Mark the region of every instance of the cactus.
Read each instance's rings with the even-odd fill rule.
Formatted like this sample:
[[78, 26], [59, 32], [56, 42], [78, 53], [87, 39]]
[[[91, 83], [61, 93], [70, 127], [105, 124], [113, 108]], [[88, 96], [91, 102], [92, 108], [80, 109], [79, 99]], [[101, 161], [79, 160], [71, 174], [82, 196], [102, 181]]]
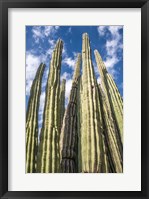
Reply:
[[61, 57], [63, 44], [62, 40], [58, 39], [55, 48], [53, 52], [51, 61], [50, 66], [50, 72], [48, 78], [46, 89], [46, 95], [44, 111], [43, 116], [43, 123], [41, 131], [39, 148], [37, 166], [37, 172], [44, 173], [58, 173], [60, 170], [60, 150], [59, 146], [60, 128], [60, 116], [59, 111], [60, 107], [59, 103], [60, 85], [60, 81], [61, 61]]
[[111, 100], [111, 104], [113, 111], [116, 121], [118, 129], [120, 133], [121, 141], [123, 144], [123, 102], [121, 96], [115, 83], [111, 75], [109, 74], [107, 74], [107, 79], [109, 91], [111, 98], [110, 98]]
[[121, 96], [115, 83], [111, 75], [109, 74], [108, 73], [100, 55], [98, 51], [96, 50], [94, 51], [97, 64], [101, 76], [102, 84], [104, 91], [106, 95], [109, 100], [110, 106], [114, 116], [118, 130], [119, 134], [122, 143], [123, 145], [123, 104]]
[[79, 117], [80, 119], [80, 130], [79, 137], [81, 140], [81, 144], [79, 144], [79, 150], [80, 152], [79, 157], [80, 157], [78, 161], [82, 161], [79, 164], [79, 171], [82, 172], [91, 172], [89, 173], [98, 172], [102, 172], [103, 154], [103, 144], [102, 140], [103, 126], [100, 103], [99, 99], [99, 95], [97, 82], [95, 78], [92, 62], [91, 57], [91, 52], [88, 34], [84, 32], [83, 36], [82, 53], [82, 60], [83, 74], [82, 74], [80, 94], [81, 102], [80, 106], [81, 108], [81, 112]]
[[73, 77], [72, 86], [70, 93], [69, 101], [65, 114], [64, 118], [63, 123], [61, 134], [61, 140], [60, 144], [61, 148], [61, 171], [65, 173], [72, 173], [77, 172], [77, 128], [77, 103], [78, 85], [80, 74], [81, 54], [78, 54], [74, 73]]
[[26, 117], [26, 172], [31, 173], [37, 172], [42, 173], [75, 173], [79, 172], [86, 173], [119, 173], [123, 172], [123, 101], [116, 85], [111, 75], [107, 72], [106, 68], [98, 51], [94, 51], [95, 56], [101, 79], [101, 85], [98, 85], [95, 76], [91, 56], [91, 51], [89, 38], [87, 33], [84, 33], [82, 37], [82, 65], [83, 69], [82, 76], [80, 75], [81, 59], [81, 54], [78, 54], [72, 81], [72, 87], [70, 93], [68, 105], [65, 112], [65, 90], [66, 80], [63, 80], [60, 86], [60, 79], [62, 52], [63, 44], [62, 40], [58, 38], [52, 57], [50, 64], [50, 71], [48, 77], [46, 88], [46, 96], [43, 117], [43, 122], [40, 135], [40, 142], [38, 146], [38, 119], [39, 99], [41, 92], [41, 82], [45, 66], [44, 64], [40, 64], [31, 88], [31, 90]]
[[123, 170], [123, 148], [121, 140], [119, 134], [120, 136], [114, 117], [113, 110], [111, 106], [110, 96], [109, 94], [109, 90], [107, 86], [107, 76], [105, 75], [107, 72], [103, 62], [101, 62], [101, 57], [99, 57], [99, 54], [97, 50], [94, 51], [97, 64], [98, 67], [100, 72], [102, 88], [100, 87], [99, 86], [99, 91], [100, 99], [102, 99], [102, 113], [104, 121], [105, 129], [104, 133], [106, 142], [107, 142], [107, 145], [109, 153], [109, 157], [110, 167], [112, 171], [112, 172], [116, 172], [121, 173]]
[[[110, 134], [110, 128], [109, 128], [111, 124], [111, 122], [113, 126], [113, 119], [112, 122], [110, 118], [109, 116], [109, 120], [107, 116], [109, 115], [109, 114], [106, 100], [105, 95], [102, 88], [100, 84], [98, 85], [99, 87], [99, 95], [101, 102], [101, 108], [102, 106], [101, 110], [103, 119], [104, 131], [102, 135], [103, 141], [104, 156], [103, 171], [103, 172], [107, 173], [112, 172], [114, 172], [115, 174], [116, 170], [112, 163], [111, 162], [112, 160], [110, 158], [110, 153], [108, 149], [108, 144], [106, 140], [107, 135], [106, 135], [108, 131]], [[113, 127], [112, 129], [114, 129]]]
[[34, 80], [32, 84], [28, 105], [26, 117], [26, 172], [29, 173], [35, 173], [36, 171], [37, 152], [38, 142], [38, 118], [39, 102], [41, 91], [41, 83], [43, 74], [45, 67], [45, 65], [41, 63], [36, 73]]
[[60, 87], [60, 100], [59, 98], [60, 102], [60, 127], [61, 129], [62, 125], [65, 109], [65, 87], [66, 81], [67, 80], [63, 79]]

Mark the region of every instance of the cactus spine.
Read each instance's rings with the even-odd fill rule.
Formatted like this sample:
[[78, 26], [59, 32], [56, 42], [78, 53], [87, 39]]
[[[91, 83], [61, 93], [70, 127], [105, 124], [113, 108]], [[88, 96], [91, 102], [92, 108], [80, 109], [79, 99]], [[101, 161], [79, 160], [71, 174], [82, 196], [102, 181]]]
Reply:
[[39, 100], [41, 92], [41, 83], [45, 65], [41, 63], [37, 71], [31, 88], [29, 101], [28, 104], [27, 114], [26, 121], [26, 172], [29, 173], [35, 173], [36, 171], [37, 152], [38, 140], [38, 118]]
[[81, 54], [78, 54], [78, 58], [77, 59], [74, 73], [73, 78], [72, 87], [70, 93], [69, 101], [65, 114], [63, 122], [62, 130], [61, 135], [61, 171], [65, 173], [72, 173], [77, 172], [77, 128], [77, 99], [78, 89], [78, 85], [80, 74]]
[[91, 52], [88, 34], [84, 32], [83, 36], [82, 53], [82, 63], [83, 71], [82, 78], [81, 111], [81, 119], [80, 123], [81, 127], [80, 130], [81, 142], [80, 146], [82, 147], [79, 149], [81, 152], [81, 164], [80, 172], [102, 172], [103, 150], [102, 140], [103, 126], [101, 114], [101, 111], [99, 98], [97, 81], [96, 81], [93, 68], [91, 57]]
[[65, 87], [66, 81], [67, 80], [63, 79], [60, 87], [60, 127], [61, 129], [62, 125], [65, 109]]
[[118, 173], [122, 172], [123, 169], [122, 168], [123, 149], [121, 140], [122, 138], [122, 136], [120, 140], [120, 134], [117, 127], [116, 123], [114, 119], [114, 112], [113, 108], [111, 104], [112, 102], [109, 100], [111, 99], [109, 91], [111, 89], [108, 87], [107, 78], [107, 71], [105, 66], [97, 50], [94, 51], [97, 64], [100, 74], [101, 77], [103, 92], [100, 86], [99, 88], [99, 92], [102, 99], [103, 115], [105, 127], [105, 136], [107, 144], [109, 150], [109, 154], [111, 162], [111, 167], [113, 168], [113, 172], [118, 172]]
[[61, 57], [63, 44], [62, 40], [59, 39], [56, 44], [55, 48], [53, 52], [51, 61], [50, 66], [50, 72], [48, 78], [46, 90], [46, 97], [44, 110], [43, 121], [43, 125], [41, 131], [41, 139], [39, 147], [38, 160], [37, 171], [43, 173], [55, 172], [56, 173], [60, 171], [60, 151], [59, 147], [60, 125], [60, 116], [59, 111], [60, 107], [59, 103], [60, 83], [61, 60]]

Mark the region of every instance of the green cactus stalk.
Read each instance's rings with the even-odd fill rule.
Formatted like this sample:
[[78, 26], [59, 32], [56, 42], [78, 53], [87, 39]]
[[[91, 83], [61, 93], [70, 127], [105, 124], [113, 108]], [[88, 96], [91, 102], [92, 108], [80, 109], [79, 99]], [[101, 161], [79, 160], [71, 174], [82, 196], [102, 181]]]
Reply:
[[78, 146], [77, 135], [78, 137], [77, 130], [77, 102], [78, 86], [80, 75], [81, 55], [82, 54], [78, 54], [77, 60], [76, 62], [75, 69], [73, 77], [72, 86], [70, 93], [69, 101], [65, 114], [64, 118], [63, 123], [61, 134], [60, 144], [61, 148], [61, 172], [66, 173], [73, 173], [77, 172], [77, 150]]
[[123, 102], [121, 96], [117, 87], [111, 75], [109, 74], [107, 74], [107, 79], [109, 90], [109, 92], [111, 96], [111, 102], [116, 121], [118, 129], [120, 133], [121, 139], [122, 144], [123, 142]]
[[108, 151], [105, 138], [104, 134], [102, 134], [103, 149], [103, 157], [102, 172], [105, 173], [110, 173], [110, 169], [108, 155]]
[[78, 145], [82, 148], [79, 148], [81, 158], [77, 161], [81, 161], [79, 171], [85, 173], [83, 172], [91, 173], [98, 172], [102, 172], [103, 156], [103, 144], [102, 140], [103, 126], [100, 103], [99, 99], [99, 95], [97, 82], [95, 78], [92, 62], [91, 57], [91, 52], [89, 38], [87, 33], [83, 33], [82, 55], [82, 61], [83, 71], [81, 83], [82, 84], [81, 93], [81, 112], [80, 119], [81, 117], [80, 124], [80, 134], [81, 144]]
[[112, 168], [112, 172], [114, 172], [121, 173], [123, 170], [123, 148], [122, 143], [120, 137], [120, 133], [118, 130], [115, 120], [113, 110], [111, 104], [109, 90], [107, 86], [107, 76], [105, 75], [107, 72], [103, 62], [101, 62], [101, 57], [99, 57], [99, 54], [97, 50], [94, 51], [97, 64], [97, 66], [98, 66], [101, 78], [102, 90], [100, 86], [99, 89], [100, 99], [102, 99], [102, 110], [103, 114], [102, 114], [104, 119], [105, 131], [104, 130], [105, 140], [106, 140], [109, 153], [109, 156], [110, 168]]
[[81, 126], [82, 122], [82, 107], [84, 106], [81, 106], [82, 98], [81, 99], [82, 95], [82, 89], [83, 91], [82, 82], [82, 76], [81, 76], [78, 84], [77, 103], [77, 114], [78, 120], [77, 120], [78, 136], [78, 171], [79, 173], [82, 172], [82, 153], [81, 149], [82, 135], [81, 133], [82, 129], [81, 131], [82, 125]]
[[120, 135], [119, 134], [122, 143], [123, 145], [123, 104], [121, 96], [115, 83], [111, 75], [107, 72], [104, 62], [103, 62], [101, 57], [98, 51], [96, 50], [94, 51], [97, 64], [101, 77], [102, 83], [103, 88], [106, 95], [109, 100], [114, 117], [115, 118], [117, 127]]
[[26, 172], [29, 173], [35, 173], [36, 171], [37, 152], [38, 142], [38, 117], [39, 103], [41, 91], [41, 83], [43, 74], [45, 67], [46, 66], [42, 63], [41, 63], [36, 73], [31, 89], [30, 94], [27, 111], [26, 120]]
[[[101, 108], [102, 106], [101, 110], [103, 119], [104, 131], [102, 135], [103, 143], [104, 155], [103, 172], [106, 173], [111, 173], [109, 172], [115, 173], [116, 171], [115, 166], [114, 168], [113, 164], [111, 165], [112, 160], [111, 159], [110, 153], [108, 149], [108, 144], [106, 140], [107, 134], [108, 133], [110, 134], [111, 132], [110, 128], [111, 124], [113, 127], [113, 120], [110, 119], [110, 116], [108, 119], [109, 114], [106, 100], [105, 95], [102, 88], [101, 87], [100, 83], [98, 86], [99, 86], [99, 97], [101, 101]], [[116, 128], [114, 127], [112, 128], [111, 129], [112, 129]], [[112, 140], [111, 141], [112, 143]]]
[[53, 52], [51, 61], [50, 66], [50, 72], [48, 78], [46, 89], [46, 95], [44, 111], [43, 118], [43, 125], [41, 131], [39, 148], [38, 157], [37, 168], [37, 172], [44, 173], [58, 173], [60, 170], [60, 149], [59, 145], [60, 129], [60, 116], [59, 112], [60, 108], [59, 100], [60, 90], [60, 77], [62, 53], [63, 43], [61, 39], [58, 39], [55, 48]]
[[62, 126], [62, 124], [65, 111], [65, 89], [66, 81], [67, 80], [63, 79], [60, 87], [60, 129]]

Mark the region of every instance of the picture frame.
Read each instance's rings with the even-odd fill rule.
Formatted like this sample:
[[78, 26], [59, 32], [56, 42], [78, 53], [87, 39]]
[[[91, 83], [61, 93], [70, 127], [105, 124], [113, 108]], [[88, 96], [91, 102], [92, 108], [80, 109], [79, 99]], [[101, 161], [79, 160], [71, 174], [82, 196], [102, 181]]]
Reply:
[[[149, 117], [148, 118], [149, 108], [148, 104], [149, 96], [148, 87], [149, 83], [148, 56], [149, 38], [148, 40], [149, 26], [149, 2], [146, 0], [129, 0], [131, 1], [123, 0], [78, 0], [79, 1], [71, 0], [67, 1], [61, 0], [51, 1], [53, 0], [30, 0], [4, 0], [6, 1], [1, 0], [0, 8], [1, 18], [0, 22], [1, 32], [0, 31], [1, 39], [0, 41], [1, 45], [0, 54], [1, 56], [0, 61], [1, 65], [0, 70], [0, 112], [0, 197], [3, 198], [66, 198], [96, 198], [94, 197], [105, 198], [113, 197], [126, 198], [136, 197], [143, 198], [149, 198], [148, 190], [148, 186], [149, 174], [148, 170], [149, 162], [148, 131], [149, 129], [148, 121]], [[9, 109], [8, 100], [9, 96], [8, 89], [8, 82], [9, 80], [8, 73], [9, 70], [8, 65], [8, 10], [9, 8], [141, 8], [141, 130], [142, 134], [141, 135], [141, 191], [107, 191], [109, 192], [101, 191], [9, 191], [8, 188], [8, 137], [9, 117], [8, 113]]]

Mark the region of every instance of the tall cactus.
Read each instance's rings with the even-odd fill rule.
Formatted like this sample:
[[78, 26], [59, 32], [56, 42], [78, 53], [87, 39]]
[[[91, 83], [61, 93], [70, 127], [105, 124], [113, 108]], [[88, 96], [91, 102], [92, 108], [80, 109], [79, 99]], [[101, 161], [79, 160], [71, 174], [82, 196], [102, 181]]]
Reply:
[[122, 144], [123, 144], [123, 104], [121, 96], [115, 83], [111, 75], [107, 72], [104, 62], [103, 62], [101, 57], [98, 51], [96, 50], [94, 51], [97, 64], [101, 77], [103, 88], [109, 100], [111, 107], [113, 113], [115, 118], [118, 129], [120, 133], [120, 136]]
[[56, 173], [60, 171], [60, 150], [59, 145], [60, 127], [60, 123], [59, 110], [60, 106], [59, 104], [60, 82], [61, 60], [61, 58], [63, 43], [61, 39], [58, 39], [55, 48], [53, 52], [51, 61], [50, 66], [50, 72], [48, 78], [46, 89], [46, 97], [44, 110], [43, 121], [43, 127], [42, 125], [40, 140], [38, 157], [37, 172], [46, 173], [54, 172]]
[[60, 100], [59, 98], [60, 102], [60, 127], [61, 129], [62, 125], [65, 109], [65, 87], [66, 81], [67, 80], [63, 79], [60, 87]]
[[80, 154], [80, 160], [78, 161], [81, 161], [79, 170], [81, 171], [79, 172], [102, 172], [103, 154], [102, 134], [103, 132], [103, 124], [102, 120], [100, 103], [99, 98], [98, 87], [97, 82], [95, 78], [92, 62], [91, 57], [91, 52], [88, 34], [84, 32], [83, 36], [82, 53], [82, 62], [83, 70], [82, 79], [81, 104], [81, 112], [80, 119], [81, 117], [80, 126], [80, 133], [79, 135], [81, 140], [81, 144], [79, 145]]
[[80, 74], [81, 54], [78, 54], [77, 60], [76, 62], [75, 69], [73, 77], [72, 86], [70, 93], [69, 101], [65, 114], [63, 122], [62, 130], [61, 135], [61, 171], [65, 173], [72, 173], [77, 172], [77, 145], [78, 143], [77, 138], [78, 134], [77, 133], [77, 103], [78, 85]]
[[105, 130], [104, 132], [107, 145], [109, 151], [110, 165], [112, 169], [113, 172], [115, 172], [119, 173], [123, 171], [122, 164], [123, 166], [123, 148], [121, 140], [119, 134], [120, 136], [114, 117], [113, 110], [111, 104], [110, 98], [109, 89], [107, 86], [107, 77], [106, 73], [107, 73], [106, 69], [103, 63], [102, 61], [101, 63], [101, 57], [99, 57], [99, 54], [97, 50], [94, 51], [98, 68], [99, 68], [101, 78], [102, 90], [100, 86], [99, 88], [99, 92], [102, 100], [103, 118], [104, 118]]
[[38, 140], [38, 118], [39, 102], [41, 91], [41, 83], [43, 74], [45, 67], [46, 66], [42, 63], [41, 63], [37, 71], [31, 88], [29, 101], [28, 104], [27, 114], [26, 119], [26, 172], [29, 173], [35, 173], [36, 171], [37, 152]]

